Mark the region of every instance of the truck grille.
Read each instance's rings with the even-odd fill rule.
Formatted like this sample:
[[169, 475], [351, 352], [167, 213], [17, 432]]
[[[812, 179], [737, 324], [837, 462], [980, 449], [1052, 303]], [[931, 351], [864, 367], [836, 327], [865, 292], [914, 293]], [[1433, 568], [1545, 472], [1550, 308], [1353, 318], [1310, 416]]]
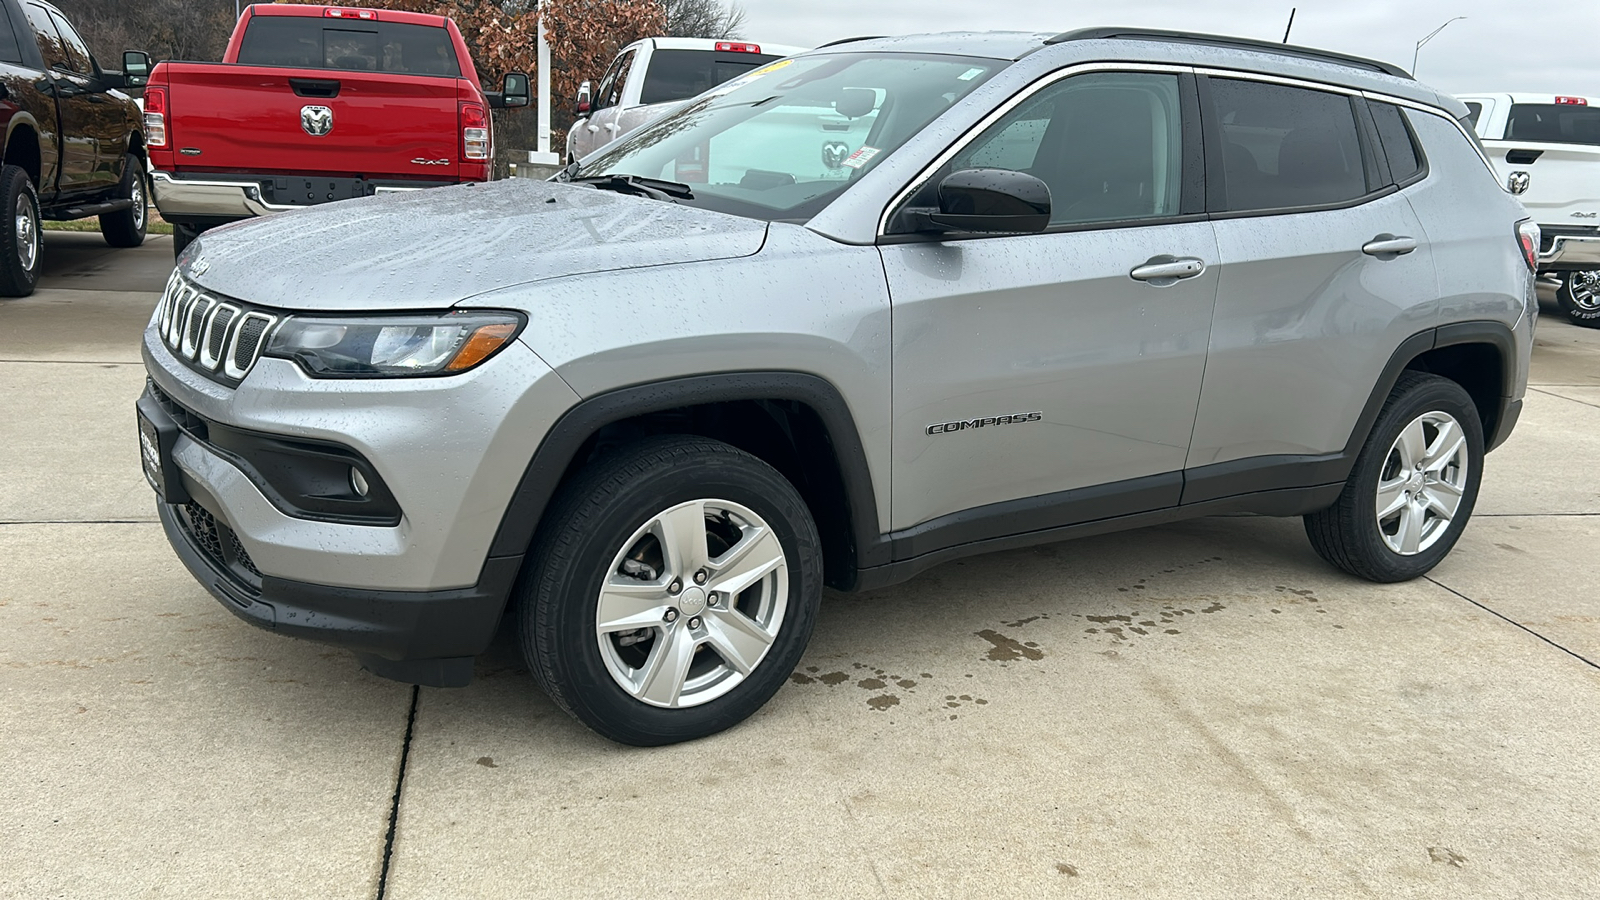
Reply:
[[160, 302], [158, 324], [164, 344], [177, 356], [193, 368], [213, 379], [228, 384], [236, 384], [245, 377], [258, 359], [273, 328], [283, 317], [202, 290], [174, 271]]

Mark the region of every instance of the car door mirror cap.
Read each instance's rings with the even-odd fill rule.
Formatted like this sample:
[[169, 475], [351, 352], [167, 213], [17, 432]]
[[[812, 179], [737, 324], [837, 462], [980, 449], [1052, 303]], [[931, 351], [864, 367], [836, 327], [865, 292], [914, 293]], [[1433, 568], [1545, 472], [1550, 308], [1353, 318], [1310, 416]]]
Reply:
[[1051, 213], [1051, 198], [1048, 185], [1033, 175], [1008, 169], [974, 168], [955, 171], [943, 178], [938, 187], [938, 211], [927, 215], [930, 222], [945, 229], [983, 233], [1039, 233], [1049, 228]]

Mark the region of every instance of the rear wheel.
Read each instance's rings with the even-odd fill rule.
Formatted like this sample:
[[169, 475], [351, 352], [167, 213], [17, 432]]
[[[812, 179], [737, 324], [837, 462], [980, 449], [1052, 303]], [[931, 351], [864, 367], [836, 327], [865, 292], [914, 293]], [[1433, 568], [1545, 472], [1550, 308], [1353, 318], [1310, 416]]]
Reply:
[[0, 296], [19, 297], [31, 295], [36, 287], [41, 251], [40, 211], [36, 193], [29, 175], [20, 167], [7, 165], [0, 169], [0, 249]]
[[128, 248], [140, 246], [146, 237], [148, 222], [148, 194], [143, 162], [139, 157], [129, 153], [125, 158], [124, 175], [117, 195], [118, 199], [127, 199], [133, 201], [133, 205], [127, 209], [101, 215], [99, 219], [102, 235], [111, 247]]
[[173, 223], [173, 233], [174, 259], [181, 257], [185, 249], [201, 234], [204, 229], [194, 225], [179, 223]]
[[538, 682], [562, 708], [605, 737], [633, 745], [663, 745], [707, 736], [737, 724], [758, 710], [779, 688], [797, 664], [809, 638], [821, 598], [822, 568], [819, 540], [810, 513], [791, 484], [767, 464], [726, 444], [694, 437], [666, 437], [642, 442], [594, 463], [561, 491], [542, 527], [518, 601], [518, 623], [525, 657]]
[[1482, 425], [1472, 399], [1459, 384], [1435, 375], [1404, 371], [1385, 404], [1337, 502], [1331, 508], [1305, 516], [1305, 527], [1313, 548], [1328, 562], [1354, 575], [1381, 583], [1404, 581], [1426, 574], [1447, 555], [1461, 534], [1473, 510], [1481, 478], [1484, 449]]
[[1564, 273], [1557, 294], [1558, 302], [1572, 323], [1585, 327], [1600, 327], [1600, 270]]

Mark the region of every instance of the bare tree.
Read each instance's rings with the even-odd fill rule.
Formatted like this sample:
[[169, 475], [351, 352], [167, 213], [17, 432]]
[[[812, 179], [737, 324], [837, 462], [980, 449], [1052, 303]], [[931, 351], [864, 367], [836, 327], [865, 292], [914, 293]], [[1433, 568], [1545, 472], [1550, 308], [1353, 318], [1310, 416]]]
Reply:
[[745, 23], [746, 13], [742, 6], [732, 0], [725, 5], [722, 0], [662, 0], [667, 22], [667, 36], [727, 39], [736, 38]]
[[228, 0], [58, 0], [57, 4], [80, 31], [103, 67], [120, 69], [122, 51], [128, 49], [146, 50], [158, 59], [178, 59], [202, 61], [220, 59], [234, 24], [234, 4]]

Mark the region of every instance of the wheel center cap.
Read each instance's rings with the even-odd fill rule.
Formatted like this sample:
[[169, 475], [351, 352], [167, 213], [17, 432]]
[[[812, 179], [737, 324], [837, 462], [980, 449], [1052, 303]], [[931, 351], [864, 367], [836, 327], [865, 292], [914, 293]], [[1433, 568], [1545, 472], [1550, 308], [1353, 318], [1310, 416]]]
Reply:
[[1412, 491], [1420, 491], [1425, 485], [1425, 478], [1423, 472], [1414, 472], [1410, 477], [1408, 481], [1408, 485]]
[[701, 587], [687, 587], [680, 596], [678, 605], [681, 613], [687, 616], [695, 616], [701, 613], [706, 606], [707, 594]]

